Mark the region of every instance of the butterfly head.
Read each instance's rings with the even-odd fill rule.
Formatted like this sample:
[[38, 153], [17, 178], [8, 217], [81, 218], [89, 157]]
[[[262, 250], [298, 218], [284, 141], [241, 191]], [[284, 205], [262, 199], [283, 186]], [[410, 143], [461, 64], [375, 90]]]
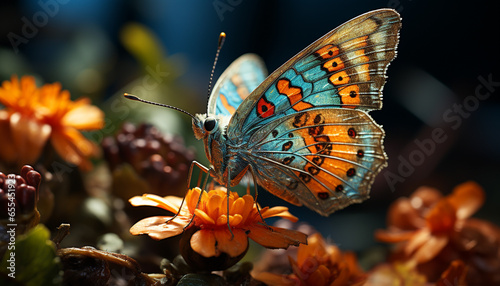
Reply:
[[225, 151], [225, 136], [223, 136], [224, 130], [224, 118], [211, 116], [207, 116], [206, 114], [196, 114], [193, 119], [192, 124], [195, 137], [199, 140], [202, 139], [204, 143], [205, 149], [205, 153], [208, 159], [212, 164], [215, 171], [221, 170], [221, 166], [222, 162], [221, 158], [223, 158]]
[[207, 117], [206, 114], [196, 114], [192, 121], [192, 125], [194, 133], [195, 136], [198, 140], [203, 138], [212, 132], [215, 128], [217, 124], [216, 120]]
[[210, 116], [205, 115], [207, 114], [196, 114], [192, 121], [194, 134], [195, 136], [198, 140], [208, 136], [212, 134], [213, 136], [217, 133], [221, 131], [220, 126], [220, 120], [221, 119]]

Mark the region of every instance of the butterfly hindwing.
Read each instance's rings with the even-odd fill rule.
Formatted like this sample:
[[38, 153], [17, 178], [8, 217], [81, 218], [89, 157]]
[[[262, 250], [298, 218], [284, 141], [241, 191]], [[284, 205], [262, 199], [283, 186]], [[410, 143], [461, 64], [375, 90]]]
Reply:
[[214, 88], [209, 100], [207, 114], [210, 115], [215, 115], [230, 116], [235, 112], [238, 107], [250, 94], [267, 76], [267, 71], [261, 58], [254, 54], [245, 54], [233, 62], [224, 72], [219, 78]]
[[[353, 203], [362, 201], [368, 197], [369, 189], [377, 173], [385, 166], [386, 158], [382, 146], [384, 132], [371, 118], [366, 112], [352, 109], [329, 109], [315, 109], [285, 116], [266, 125], [252, 136], [248, 143], [247, 148], [251, 150], [249, 160], [255, 163], [254, 169], [258, 169], [260, 173], [257, 177], [259, 184], [274, 194], [294, 204], [304, 204], [322, 214], [326, 215]], [[274, 179], [268, 181], [269, 176]]]

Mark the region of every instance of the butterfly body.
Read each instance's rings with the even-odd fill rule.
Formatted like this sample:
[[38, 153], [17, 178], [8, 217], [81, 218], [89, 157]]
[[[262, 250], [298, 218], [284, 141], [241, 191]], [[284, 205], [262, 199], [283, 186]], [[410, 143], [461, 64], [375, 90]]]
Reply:
[[389, 9], [381, 9], [364, 14], [331, 31], [302, 51], [266, 78], [266, 72], [262, 61], [254, 55], [245, 55], [236, 60], [220, 77], [210, 97], [207, 114], [196, 116], [193, 120], [193, 128], [196, 138], [204, 141], [206, 155], [212, 165], [212, 173], [220, 184], [234, 187], [247, 172], [253, 172], [257, 184], [277, 196], [295, 205], [305, 205], [323, 215], [327, 215], [350, 204], [367, 199], [371, 185], [375, 177], [386, 164], [387, 158], [382, 145], [385, 131], [369, 116], [368, 111], [381, 108], [381, 90], [385, 82], [385, 72], [389, 63], [395, 56], [401, 22], [398, 13]]

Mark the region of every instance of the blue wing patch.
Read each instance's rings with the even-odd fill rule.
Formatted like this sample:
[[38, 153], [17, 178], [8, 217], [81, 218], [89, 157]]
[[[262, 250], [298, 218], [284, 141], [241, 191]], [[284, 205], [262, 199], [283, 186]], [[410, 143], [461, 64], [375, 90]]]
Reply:
[[261, 58], [253, 54], [245, 54], [233, 62], [220, 77], [215, 86], [209, 100], [207, 114], [210, 115], [214, 115], [231, 116], [247, 96], [267, 77], [267, 71]]

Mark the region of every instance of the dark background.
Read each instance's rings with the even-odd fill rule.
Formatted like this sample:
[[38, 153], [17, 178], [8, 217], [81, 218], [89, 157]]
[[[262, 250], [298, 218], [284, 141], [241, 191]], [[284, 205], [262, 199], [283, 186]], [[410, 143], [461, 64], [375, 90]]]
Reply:
[[[304, 208], [292, 208], [292, 212], [313, 225], [343, 248], [359, 250], [374, 244], [373, 231], [383, 227], [388, 204], [399, 197], [408, 195], [421, 185], [430, 185], [448, 194], [457, 184], [473, 179], [483, 186], [487, 194], [485, 206], [476, 215], [500, 224], [498, 205], [500, 201], [500, 103], [499, 98], [500, 86], [496, 86], [488, 99], [476, 101], [478, 106], [469, 106], [470, 111], [460, 116], [462, 122], [442, 119], [458, 104], [473, 103], [480, 77], [500, 82], [499, 53], [500, 31], [499, 10], [492, 1], [430, 1], [426, 0], [350, 1], [254, 1], [247, 0], [193, 1], [122, 1], [76, 0], [39, 2], [57, 4], [58, 11], [25, 43], [20, 44], [16, 53], [9, 38], [12, 33], [23, 37], [23, 17], [33, 22], [33, 16], [42, 9], [38, 1], [24, 1], [0, 3], [0, 80], [10, 79], [11, 74], [33, 74], [43, 82], [60, 81], [73, 97], [90, 96], [98, 106], [119, 93], [133, 80], [144, 73], [144, 65], [124, 47], [120, 36], [126, 23], [137, 22], [149, 28], [158, 38], [167, 58], [174, 61], [175, 83], [192, 96], [175, 93], [164, 94], [158, 101], [177, 105], [193, 113], [205, 113], [207, 87], [219, 33], [223, 30], [228, 36], [217, 66], [215, 78], [237, 57], [248, 52], [260, 54], [271, 72], [319, 37], [353, 17], [377, 8], [393, 8], [399, 11], [403, 20], [397, 57], [388, 70], [388, 81], [384, 89], [384, 108], [370, 114], [386, 130], [385, 149], [389, 157], [389, 167], [382, 171], [372, 189], [371, 199], [324, 218]], [[420, 150], [415, 141], [428, 142], [437, 128], [442, 129], [447, 140], [435, 144], [435, 149], [403, 177], [401, 164]], [[285, 204], [262, 191], [258, 198], [262, 205]], [[179, 114], [186, 140], [192, 142], [188, 117]], [[387, 177], [400, 176], [400, 181], [389, 182]], [[201, 161], [204, 156], [201, 148], [197, 155]]]

